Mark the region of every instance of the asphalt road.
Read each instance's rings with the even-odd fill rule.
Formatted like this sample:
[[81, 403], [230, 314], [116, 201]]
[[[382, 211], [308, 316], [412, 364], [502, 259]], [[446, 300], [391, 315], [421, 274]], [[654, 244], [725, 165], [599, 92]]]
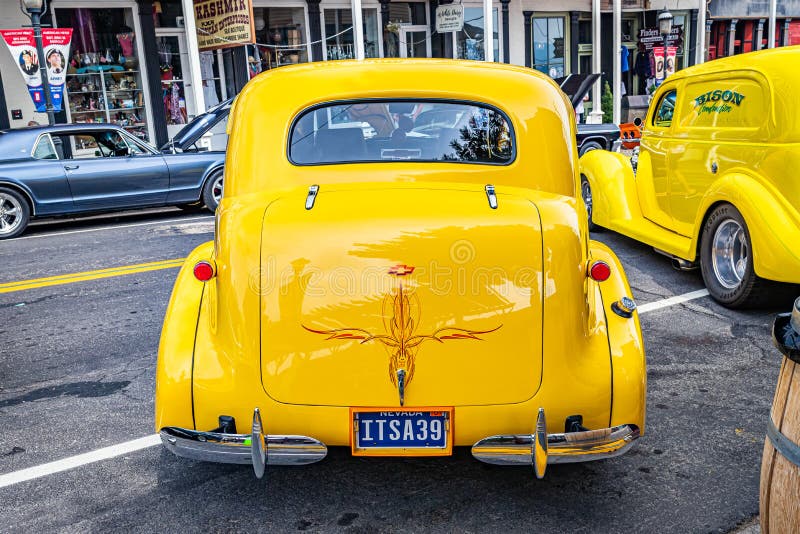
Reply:
[[[781, 359], [768, 338], [774, 311], [734, 312], [718, 306], [707, 297], [641, 314], [648, 361], [647, 435], [625, 456], [604, 462], [549, 467], [544, 480], [536, 480], [530, 469], [489, 466], [473, 460], [466, 449], [447, 459], [367, 459], [350, 457], [348, 450], [334, 448], [322, 463], [300, 468], [269, 468], [265, 479], [256, 481], [249, 467], [205, 464], [179, 459], [156, 446], [0, 488], [0, 531], [351, 531], [707, 532], [727, 532], [758, 514], [758, 485], [763, 436]], [[177, 269], [148, 272], [0, 294], [0, 476], [153, 434], [154, 367], [161, 324]], [[35, 225], [22, 239], [0, 242], [0, 283], [183, 257], [195, 246], [212, 238], [212, 219], [206, 215], [163, 210]], [[698, 272], [675, 272], [667, 260], [646, 247], [608, 231], [593, 236], [611, 246], [622, 259], [639, 305], [703, 288]]]

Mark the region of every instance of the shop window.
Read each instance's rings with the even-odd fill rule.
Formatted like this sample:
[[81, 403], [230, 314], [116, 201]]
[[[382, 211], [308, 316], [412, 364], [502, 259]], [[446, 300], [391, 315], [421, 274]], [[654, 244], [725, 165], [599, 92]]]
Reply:
[[84, 8], [66, 9], [56, 8], [56, 26], [73, 28], [72, 56], [68, 64], [65, 87], [66, 91], [65, 103], [69, 121], [75, 123], [101, 123], [105, 122], [118, 124], [137, 137], [144, 139], [148, 138], [146, 102], [144, 98], [142, 77], [140, 70], [143, 65], [138, 49], [134, 25], [133, 11], [128, 8], [112, 8], [96, 9]]
[[248, 61], [251, 76], [268, 69], [280, 66], [307, 62], [309, 53], [304, 8], [273, 7], [265, 8], [259, 7], [254, 9], [254, 24], [256, 32], [256, 42], [260, 44], [248, 48]]
[[[454, 48], [457, 59], [485, 60], [484, 45], [485, 47], [483, 8], [473, 7], [466, 7], [464, 10], [464, 25], [462, 30], [454, 33], [455, 44]], [[500, 54], [500, 47], [498, 26], [499, 22], [498, 12], [497, 8], [493, 8], [493, 44], [495, 61], [502, 61]]]
[[193, 99], [188, 97], [185, 77], [188, 73], [188, 53], [184, 50], [185, 46], [181, 36], [171, 35], [157, 37], [161, 84], [162, 93], [161, 97], [168, 126], [186, 124], [189, 116], [195, 114], [195, 109], [187, 110], [187, 100], [193, 108]]
[[533, 55], [533, 68], [554, 78], [565, 76], [565, 27], [566, 21], [564, 17], [541, 17], [533, 16], [531, 21]]
[[[331, 60], [342, 59], [354, 59], [355, 55], [352, 13], [351, 9], [326, 9], [324, 13], [325, 59]], [[370, 58], [380, 57], [378, 13], [376, 9], [362, 9], [362, 15], [364, 38], [365, 57]]]

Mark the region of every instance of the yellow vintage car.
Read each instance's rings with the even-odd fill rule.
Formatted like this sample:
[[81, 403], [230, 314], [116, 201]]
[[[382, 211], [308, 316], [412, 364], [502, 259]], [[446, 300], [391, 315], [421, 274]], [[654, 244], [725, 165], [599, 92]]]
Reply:
[[589, 240], [585, 210], [580, 198], [572, 106], [552, 81], [530, 69], [478, 62], [439, 60], [368, 60], [294, 66], [270, 71], [253, 79], [240, 94], [231, 113], [224, 196], [216, 214], [215, 240], [193, 250], [179, 274], [164, 322], [157, 367], [155, 427], [167, 449], [180, 456], [209, 461], [251, 464], [260, 478], [267, 464], [305, 464], [323, 459], [329, 446], [349, 447], [355, 456], [445, 456], [456, 447], [471, 446], [474, 458], [494, 464], [528, 464], [541, 477], [547, 464], [603, 459], [624, 453], [644, 431], [646, 372], [638, 315], [621, 263], [605, 245]]
[[800, 45], [739, 55], [688, 68], [670, 76], [654, 95], [644, 126], [636, 169], [620, 154], [596, 151], [581, 157], [582, 191], [592, 223], [618, 232], [653, 246], [656, 250], [674, 258], [675, 265], [682, 269], [700, 268], [710, 295], [724, 306], [736, 308], [760, 305], [776, 295], [796, 292], [789, 284], [800, 284], [800, 181], [797, 176], [800, 165], [800, 115], [797, 110], [797, 98], [800, 93]]

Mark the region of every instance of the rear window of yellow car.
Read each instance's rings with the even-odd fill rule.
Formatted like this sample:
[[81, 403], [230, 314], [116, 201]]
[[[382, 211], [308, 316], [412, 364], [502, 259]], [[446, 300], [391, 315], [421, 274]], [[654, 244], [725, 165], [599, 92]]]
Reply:
[[296, 165], [410, 161], [472, 163], [502, 165], [513, 162], [515, 147], [513, 129], [505, 114], [493, 107], [472, 102], [414, 99], [367, 99], [342, 102], [333, 102], [315, 106], [302, 112], [292, 124], [288, 150], [289, 160]]

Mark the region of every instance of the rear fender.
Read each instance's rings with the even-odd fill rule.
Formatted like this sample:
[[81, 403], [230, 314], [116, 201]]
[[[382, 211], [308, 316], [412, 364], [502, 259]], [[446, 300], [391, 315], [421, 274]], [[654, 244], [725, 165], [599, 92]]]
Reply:
[[759, 277], [780, 282], [800, 283], [800, 213], [779, 191], [764, 180], [744, 172], [732, 172], [721, 177], [708, 190], [701, 203], [694, 229], [692, 250], [698, 250], [697, 246], [708, 214], [718, 203], [727, 202], [736, 207], [744, 217], [751, 237], [755, 272]]
[[593, 212], [593, 222], [601, 226], [610, 227], [612, 219], [637, 219], [643, 217], [639, 205], [636, 183], [629, 159], [625, 156], [616, 152], [600, 151], [595, 150], [587, 153], [580, 158], [579, 162], [581, 174], [587, 178], [592, 190]]
[[612, 275], [608, 280], [599, 283], [607, 325], [612, 371], [612, 405], [610, 426], [626, 424], [636, 424], [644, 435], [646, 403], [645, 399], [646, 387], [646, 362], [638, 312], [634, 312], [631, 318], [623, 318], [613, 311], [612, 304], [625, 296], [633, 298], [621, 263], [614, 253], [605, 245], [596, 241], [590, 241], [590, 251], [591, 261], [600, 260], [605, 261], [611, 268]]
[[204, 293], [204, 283], [199, 281], [194, 277], [193, 268], [198, 261], [212, 259], [213, 242], [206, 242], [195, 249], [186, 259], [177, 277], [166, 313], [160, 340], [156, 372], [155, 417], [155, 427], [156, 433], [165, 426], [175, 426], [183, 428], [195, 428], [192, 400], [192, 369], [195, 341], [199, 315]]

